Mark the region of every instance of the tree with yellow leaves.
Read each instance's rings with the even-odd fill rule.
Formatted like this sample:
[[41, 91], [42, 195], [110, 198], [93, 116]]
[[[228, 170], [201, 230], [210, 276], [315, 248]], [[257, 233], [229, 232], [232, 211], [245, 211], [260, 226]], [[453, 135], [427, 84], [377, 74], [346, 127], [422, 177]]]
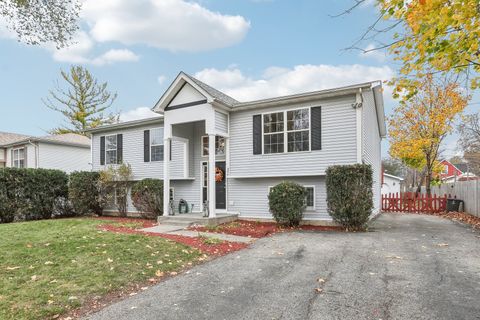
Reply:
[[[357, 42], [348, 49], [356, 49], [366, 52], [388, 48], [389, 52], [394, 55], [396, 61], [400, 62], [400, 77], [394, 81], [395, 85], [394, 96], [408, 99], [415, 94], [419, 84], [418, 80], [428, 73], [446, 74], [455, 73], [468, 82], [463, 86], [475, 89], [480, 86], [480, 52], [479, 48], [480, 30], [480, 0], [376, 0], [376, 5], [379, 10], [379, 16], [367, 29]], [[367, 0], [354, 0], [354, 5], [341, 14], [349, 13]], [[364, 44], [375, 44], [374, 48], [364, 49]]]
[[425, 173], [425, 182], [427, 194], [431, 193], [432, 178], [438, 165], [439, 148], [445, 137], [452, 131], [455, 120], [463, 111], [467, 105], [469, 97], [461, 93], [458, 84], [451, 82], [440, 82], [431, 75], [426, 75], [420, 82], [417, 93], [407, 101], [402, 101], [394, 110], [393, 116], [389, 119], [390, 153], [392, 157], [400, 159], [409, 166]]

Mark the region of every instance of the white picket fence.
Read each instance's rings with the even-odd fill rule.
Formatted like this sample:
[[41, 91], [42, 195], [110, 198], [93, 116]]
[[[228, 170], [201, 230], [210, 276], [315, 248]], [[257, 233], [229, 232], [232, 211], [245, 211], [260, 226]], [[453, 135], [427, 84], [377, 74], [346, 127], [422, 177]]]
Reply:
[[[445, 194], [450, 194], [458, 199], [464, 200], [465, 212], [480, 217], [480, 180], [472, 180], [470, 181], [463, 181], [452, 183], [443, 184], [439, 186], [432, 187], [432, 194], [442, 195]], [[424, 192], [424, 187], [422, 187], [422, 192]]]

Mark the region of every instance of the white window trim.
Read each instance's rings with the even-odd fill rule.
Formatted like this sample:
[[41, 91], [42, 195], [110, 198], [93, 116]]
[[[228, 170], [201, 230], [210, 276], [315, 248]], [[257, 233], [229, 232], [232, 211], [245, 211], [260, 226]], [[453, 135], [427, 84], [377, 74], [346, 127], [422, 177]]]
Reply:
[[308, 206], [306, 207], [306, 211], [315, 211], [316, 209], [316, 190], [315, 185], [303, 185], [304, 188], [312, 188], [313, 190], [313, 206]]
[[161, 143], [159, 144], [153, 144], [152, 141], [153, 136], [152, 131], [155, 130], [159, 130], [163, 131], [163, 127], [159, 127], [157, 128], [153, 128], [149, 129], [150, 131], [150, 138], [149, 136], [150, 142], [149, 140], [150, 146], [150, 162], [159, 162], [164, 160], [165, 154], [165, 146], [164, 149], [163, 154], [163, 158], [160, 160], [152, 160], [152, 147], [157, 146], [164, 146], [164, 139], [161, 139]]
[[[226, 156], [227, 153], [226, 148], [227, 147], [226, 144], [227, 138], [223, 136], [220, 135], [216, 136], [218, 135], [214, 136], [219, 139], [224, 139], [225, 147], [224, 145], [225, 151], [224, 149], [224, 154], [217, 154], [216, 149], [215, 151], [215, 155], [218, 156], [222, 157]], [[200, 140], [201, 142], [201, 150], [202, 157], [208, 157], [208, 154], [204, 154], [205, 148], [204, 150], [203, 140], [204, 138], [208, 138], [210, 136], [206, 135], [202, 135]], [[218, 141], [215, 141], [215, 145], [216, 147], [216, 142]]]
[[[316, 190], [315, 185], [301, 185], [305, 188], [313, 188], [313, 206], [306, 206], [305, 211], [315, 211], [316, 209]], [[275, 187], [273, 186], [268, 186], [267, 201], [268, 199], [268, 195], [270, 194], [271, 188]]]
[[[261, 118], [262, 146], [262, 155], [267, 155], [285, 154], [304, 153], [311, 152], [311, 106], [304, 106], [296, 108], [289, 109], [282, 111], [273, 111], [269, 112], [261, 113]], [[293, 132], [307, 131], [307, 129], [297, 130], [287, 130], [287, 112], [291, 111], [300, 110], [302, 109], [308, 109], [309, 119], [309, 126], [308, 130], [309, 134], [309, 149], [302, 151], [294, 151], [288, 152], [288, 133]], [[284, 112], [284, 120], [283, 118], [284, 126], [284, 130], [281, 132], [265, 133], [264, 130], [264, 115], [272, 114], [277, 113], [281, 113]], [[269, 135], [276, 134], [280, 134], [283, 133], [284, 135], [284, 151], [276, 153], [264, 153], [264, 138], [265, 134]]]
[[[12, 149], [12, 163], [14, 168], [26, 168], [25, 157], [26, 148], [24, 147], [20, 147]], [[23, 150], [23, 158], [20, 158], [20, 150]], [[19, 159], [15, 160], [15, 153], [17, 150], [18, 158]], [[20, 166], [20, 161], [23, 160], [23, 166], [24, 167]], [[16, 160], [18, 163], [18, 167], [15, 163]]]
[[[117, 164], [118, 156], [118, 138], [117, 134], [113, 134], [109, 135], [106, 135], [105, 138], [105, 164], [108, 165], [113, 165]], [[108, 142], [107, 144], [108, 137], [112, 137], [113, 135], [115, 138], [116, 143], [114, 144], [116, 145], [115, 149], [108, 149]], [[108, 159], [107, 154], [108, 151], [114, 151], [116, 152], [115, 161], [114, 163], [108, 163]]]

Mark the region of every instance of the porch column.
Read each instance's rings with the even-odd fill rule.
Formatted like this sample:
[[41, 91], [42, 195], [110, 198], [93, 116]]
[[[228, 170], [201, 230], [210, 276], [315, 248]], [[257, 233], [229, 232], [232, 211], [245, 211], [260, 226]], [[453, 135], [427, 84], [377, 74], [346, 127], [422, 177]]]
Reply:
[[170, 150], [171, 138], [165, 138], [164, 141], [164, 150], [163, 173], [164, 179], [163, 200], [163, 216], [167, 216], [169, 214], [170, 186]]
[[216, 217], [215, 209], [216, 211], [216, 194], [215, 171], [215, 134], [209, 134], [208, 145], [209, 143], [208, 154], [208, 190], [209, 212], [209, 217]]

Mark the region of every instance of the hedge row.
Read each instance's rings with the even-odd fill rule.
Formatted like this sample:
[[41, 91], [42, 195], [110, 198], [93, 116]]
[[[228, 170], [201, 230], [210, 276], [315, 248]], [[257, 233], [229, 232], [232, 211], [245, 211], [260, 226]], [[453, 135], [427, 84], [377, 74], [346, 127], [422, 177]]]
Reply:
[[0, 170], [0, 223], [16, 221], [46, 219], [51, 218], [54, 213], [63, 214], [62, 202], [66, 202], [68, 195], [68, 175], [62, 171], [57, 170], [39, 169], [28, 169], [4, 168]]

